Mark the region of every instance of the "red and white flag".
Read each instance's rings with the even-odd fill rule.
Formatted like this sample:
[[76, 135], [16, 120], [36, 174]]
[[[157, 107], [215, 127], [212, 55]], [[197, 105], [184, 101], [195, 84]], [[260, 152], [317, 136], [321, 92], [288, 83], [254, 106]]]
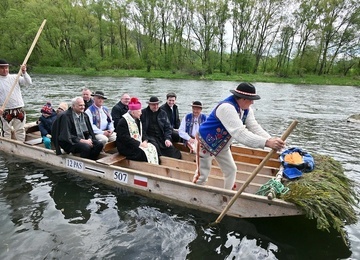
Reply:
[[142, 177], [142, 176], [135, 175], [134, 178], [134, 184], [145, 187], [147, 187], [147, 183], [148, 181], [146, 177]]

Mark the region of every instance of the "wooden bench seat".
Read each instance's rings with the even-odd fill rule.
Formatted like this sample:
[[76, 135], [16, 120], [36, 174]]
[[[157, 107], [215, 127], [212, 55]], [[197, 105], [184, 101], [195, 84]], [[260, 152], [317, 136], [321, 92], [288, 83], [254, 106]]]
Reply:
[[107, 142], [104, 146], [103, 151], [107, 153], [112, 152], [110, 151], [116, 150], [117, 153], [116, 146], [116, 141], [110, 141], [112, 142]]
[[115, 153], [97, 160], [95, 161], [98, 163], [107, 165], [111, 165], [126, 159], [126, 157], [122, 155], [118, 154], [120, 153]]
[[42, 137], [37, 138], [28, 140], [27, 140], [23, 143], [30, 145], [34, 145], [41, 144], [42, 142]]

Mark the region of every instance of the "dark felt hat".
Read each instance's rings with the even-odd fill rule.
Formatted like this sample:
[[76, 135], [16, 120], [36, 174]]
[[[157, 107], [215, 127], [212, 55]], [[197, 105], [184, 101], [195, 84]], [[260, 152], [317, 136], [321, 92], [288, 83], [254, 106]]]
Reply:
[[9, 66], [8, 62], [6, 60], [2, 59], [0, 59], [0, 66]]
[[151, 97], [150, 97], [149, 101], [148, 101], [145, 103], [152, 104], [158, 104], [162, 102], [157, 98], [159, 97], [153, 96]]
[[95, 96], [105, 99], [107, 99], [107, 97], [105, 97], [104, 92], [100, 91], [95, 91], [95, 93], [92, 93], [91, 96]]
[[236, 90], [230, 90], [231, 93], [237, 97], [252, 100], [259, 100], [260, 98], [260, 96], [256, 94], [256, 90], [254, 86], [250, 83], [244, 82], [245, 83], [241, 83], [237, 86]]
[[193, 107], [198, 107], [202, 108], [202, 103], [199, 101], [193, 101], [191, 105]]

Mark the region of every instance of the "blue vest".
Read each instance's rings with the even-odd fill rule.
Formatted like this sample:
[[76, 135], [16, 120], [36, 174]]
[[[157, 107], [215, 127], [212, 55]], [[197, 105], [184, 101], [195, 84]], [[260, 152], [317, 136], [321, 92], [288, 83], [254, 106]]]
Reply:
[[[191, 136], [193, 129], [194, 122], [193, 119], [193, 115], [194, 114], [190, 113], [186, 115], [185, 120], [185, 132], [189, 134]], [[200, 114], [198, 118], [198, 122], [199, 126], [204, 122], [206, 121], [206, 115], [204, 114]], [[188, 141], [184, 140], [184, 144], [188, 143], [186, 142]]]
[[[216, 111], [219, 105], [223, 103], [229, 103], [234, 106], [240, 117], [240, 108], [235, 99], [234, 96], [230, 96], [219, 103], [211, 113], [203, 124], [200, 125], [199, 130], [199, 138], [201, 142], [205, 149], [215, 156], [221, 151], [231, 138], [231, 136], [216, 115]], [[249, 110], [244, 110], [243, 122], [245, 125], [245, 120]]]
[[[99, 109], [92, 105], [87, 109], [89, 109], [92, 115], [93, 123], [95, 125], [99, 128], [100, 128], [100, 123], [99, 120], [101, 119], [97, 117], [100, 115], [98, 115], [96, 110]], [[111, 119], [109, 111], [107, 107], [103, 106], [102, 107], [102, 108], [107, 117], [107, 128], [105, 130], [109, 129], [109, 126], [112, 120]]]

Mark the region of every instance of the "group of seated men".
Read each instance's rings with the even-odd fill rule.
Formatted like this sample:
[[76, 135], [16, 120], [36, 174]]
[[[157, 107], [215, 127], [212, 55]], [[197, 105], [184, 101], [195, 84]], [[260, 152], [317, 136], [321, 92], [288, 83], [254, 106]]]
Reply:
[[132, 98], [127, 94], [122, 95], [119, 102], [113, 107], [111, 111], [103, 104], [107, 98], [102, 91], [97, 91], [93, 93], [88, 89], [84, 89], [81, 97], [75, 97], [71, 102], [71, 107], [67, 110], [59, 115], [53, 124], [52, 131], [52, 140], [55, 146], [57, 154], [61, 154], [61, 148], [67, 153], [79, 153], [81, 157], [91, 159], [96, 159], [107, 142], [116, 141], [117, 148], [119, 153], [132, 160], [145, 161], [158, 164], [159, 160], [159, 156], [166, 156], [178, 159], [181, 159], [181, 152], [173, 146], [173, 142], [178, 142], [181, 140], [192, 150], [194, 139], [200, 124], [206, 120], [206, 116], [201, 114], [202, 106], [201, 102], [195, 101], [191, 104], [192, 108], [192, 113], [187, 114], [180, 123], [178, 108], [176, 104], [176, 95], [172, 93], [167, 94], [167, 100], [165, 104], [160, 107], [161, 102], [157, 97], [153, 96], [146, 102], [148, 106], [142, 109], [141, 104], [137, 98]]

